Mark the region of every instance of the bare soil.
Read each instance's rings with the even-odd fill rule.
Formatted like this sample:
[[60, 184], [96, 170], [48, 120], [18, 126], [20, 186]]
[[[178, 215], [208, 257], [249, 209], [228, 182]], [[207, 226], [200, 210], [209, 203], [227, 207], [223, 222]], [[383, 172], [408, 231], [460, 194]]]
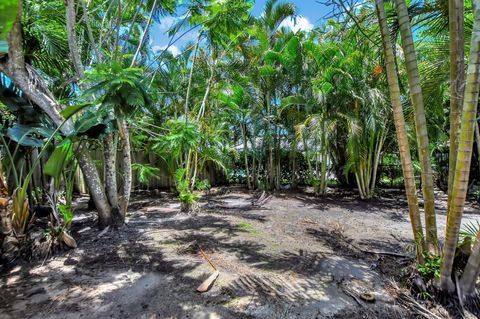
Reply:
[[[361, 202], [354, 193], [335, 192], [325, 198], [317, 198], [308, 192], [279, 192], [264, 200], [260, 194], [232, 188], [203, 197], [196, 212], [188, 215], [179, 213], [180, 205], [170, 193], [143, 192], [134, 195], [125, 228], [115, 231], [100, 232], [96, 227], [95, 212], [87, 211], [87, 198], [79, 198], [71, 233], [78, 243], [78, 248], [58, 253], [45, 261], [21, 262], [2, 271], [0, 279], [0, 318], [282, 318], [414, 318], [409, 310], [398, 306], [388, 289], [388, 282], [410, 264], [409, 258], [373, 253], [380, 252], [409, 255], [412, 238], [406, 204], [402, 192], [384, 192], [379, 199]], [[205, 252], [221, 274], [208, 293], [198, 294], [195, 290], [213, 271], [199, 251]], [[438, 192], [438, 224], [443, 233], [445, 223], [445, 195]], [[477, 208], [468, 207], [464, 222], [480, 220]], [[365, 302], [361, 296], [373, 296], [375, 302]]]

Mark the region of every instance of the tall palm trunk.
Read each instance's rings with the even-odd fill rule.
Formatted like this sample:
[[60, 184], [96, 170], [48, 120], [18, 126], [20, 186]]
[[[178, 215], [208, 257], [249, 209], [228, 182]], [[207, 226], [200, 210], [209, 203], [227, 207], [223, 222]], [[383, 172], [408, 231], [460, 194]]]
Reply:
[[250, 176], [249, 170], [248, 151], [247, 134], [246, 129], [246, 125], [247, 124], [241, 123], [241, 127], [243, 143], [244, 159], [245, 168], [246, 176], [247, 187], [249, 190], [252, 189], [251, 181]]
[[132, 165], [131, 152], [130, 137], [128, 129], [127, 121], [123, 118], [118, 120], [119, 134], [121, 138], [122, 152], [122, 163], [123, 177], [122, 194], [120, 198], [120, 215], [116, 217], [115, 223], [119, 225], [123, 224], [125, 220], [126, 213], [128, 208], [130, 196], [132, 188]]
[[108, 199], [111, 206], [112, 206], [112, 210], [119, 210], [119, 205], [117, 183], [116, 165], [117, 149], [117, 140], [114, 133], [110, 133], [105, 137], [104, 142], [104, 178], [106, 193]]
[[78, 47], [75, 28], [76, 24], [76, 17], [75, 4], [74, 0], [65, 0], [66, 15], [67, 37], [69, 49], [70, 57], [76, 73], [79, 80], [84, 78], [84, 70], [82, 62], [80, 56], [80, 51]]
[[422, 90], [420, 84], [420, 80], [410, 21], [405, 0], [395, 0], [402, 41], [402, 45], [405, 56], [410, 95], [414, 110], [414, 115], [419, 156], [421, 171], [422, 189], [424, 204], [426, 235], [426, 240], [427, 246], [430, 252], [436, 251], [438, 247], [437, 231], [435, 209], [435, 205], [433, 175], [429, 155], [429, 142]]
[[157, 4], [157, 0], [154, 0], [154, 2], [151, 9], [147, 23], [143, 32], [140, 39], [139, 44], [135, 53], [132, 59], [131, 66], [132, 67], [134, 66], [142, 48], [145, 41], [146, 35], [147, 34], [152, 21], [153, 15]]
[[[48, 94], [48, 90], [42, 86], [42, 82], [34, 72], [27, 72], [24, 56], [21, 21], [22, 15], [22, 1], [19, 0], [19, 11], [18, 9], [16, 20], [8, 37], [9, 51], [6, 69], [0, 65], [0, 69], [9, 76], [28, 98], [45, 112], [57, 126], [63, 125], [61, 130], [63, 134], [68, 135], [72, 132], [73, 128], [71, 121], [66, 121], [60, 114], [61, 107], [55, 99]], [[88, 150], [85, 146], [80, 145], [77, 152], [76, 156], [83, 173], [99, 215], [99, 225], [101, 228], [109, 225], [111, 217], [111, 210], [102, 185], [99, 175]]]
[[[480, 84], [480, 0], [474, 1], [474, 15], [475, 17], [471, 41], [469, 62], [466, 79], [466, 84], [461, 123], [457, 158], [455, 166], [455, 173], [451, 195], [451, 204], [449, 208], [446, 235], [446, 240], [443, 252], [443, 261], [441, 269], [441, 288], [452, 292], [455, 288], [451, 276], [453, 263], [461, 224], [468, 187], [472, 153]], [[464, 273], [462, 279], [462, 283], [470, 292], [474, 287], [474, 282], [478, 273], [476, 269], [480, 263], [480, 251], [479, 242], [477, 242]]]
[[194, 47], [193, 53], [192, 62], [189, 74], [188, 83], [185, 101], [184, 112], [185, 117], [185, 121], [188, 121], [189, 106], [189, 102], [191, 89], [192, 84], [193, 74], [196, 58], [201, 35], [199, 34], [197, 41]]
[[419, 262], [423, 262], [424, 237], [420, 215], [413, 167], [403, 111], [401, 101], [400, 88], [395, 65], [395, 60], [392, 43], [389, 34], [383, 0], [376, 0], [376, 6], [382, 39], [385, 58], [386, 70], [390, 96], [393, 110], [393, 114], [402, 168], [411, 224], [413, 233], [417, 248], [417, 258]]
[[458, 143], [461, 115], [463, 99], [465, 75], [464, 70], [464, 5], [463, 0], [449, 0], [449, 25], [450, 47], [450, 142], [449, 159], [448, 186], [449, 204], [451, 199], [451, 193], [455, 171], [456, 156], [458, 149]]

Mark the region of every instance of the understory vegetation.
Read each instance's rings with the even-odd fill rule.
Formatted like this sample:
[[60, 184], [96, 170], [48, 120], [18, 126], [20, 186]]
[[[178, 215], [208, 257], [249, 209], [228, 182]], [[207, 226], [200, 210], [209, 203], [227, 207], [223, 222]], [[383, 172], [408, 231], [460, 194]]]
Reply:
[[[354, 192], [359, 199], [367, 202], [396, 189], [403, 189], [411, 228], [411, 256], [414, 261], [410, 276], [416, 278], [409, 287], [418, 299], [455, 300], [468, 309], [478, 307], [477, 285], [480, 272], [480, 228], [478, 223], [461, 224], [467, 202], [480, 202], [480, 135], [477, 113], [480, 81], [480, 0], [409, 1], [405, 0], [328, 1], [329, 15], [310, 29], [296, 29], [285, 22], [299, 19], [299, 8], [287, 0], [267, 0], [260, 15], [252, 15], [254, 1], [246, 0], [2, 0], [0, 4], [0, 236], [2, 264], [9, 265], [21, 259], [45, 259], [64, 249], [76, 248], [78, 243], [70, 231], [76, 215], [75, 198], [88, 194], [100, 228], [124, 232], [132, 192], [168, 190], [180, 203], [179, 214], [195, 214], [214, 186], [240, 185], [260, 197], [255, 204], [261, 206], [269, 193], [311, 190], [317, 198], [326, 198], [335, 188]], [[152, 45], [153, 29], [167, 23], [166, 42], [161, 48]], [[437, 223], [439, 193], [447, 196], [445, 230]], [[238, 228], [258, 236], [256, 227], [244, 221]]]

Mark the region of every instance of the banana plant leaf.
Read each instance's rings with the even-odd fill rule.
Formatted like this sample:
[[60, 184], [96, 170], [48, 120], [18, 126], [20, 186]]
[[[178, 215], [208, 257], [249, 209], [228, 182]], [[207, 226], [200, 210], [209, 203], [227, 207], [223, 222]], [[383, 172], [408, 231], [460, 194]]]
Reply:
[[47, 161], [44, 167], [44, 174], [54, 177], [56, 181], [59, 181], [62, 172], [66, 164], [72, 158], [73, 154], [73, 143], [68, 139], [57, 146]]
[[26, 125], [16, 124], [12, 127], [8, 128], [6, 133], [7, 137], [19, 144], [23, 146], [34, 147], [40, 147], [44, 145], [44, 140], [48, 138], [53, 134], [54, 130], [45, 127], [37, 126], [32, 126]]
[[88, 111], [83, 113], [81, 117], [74, 123], [74, 131], [72, 135], [74, 135], [78, 137], [83, 136], [93, 139], [98, 139], [108, 134], [116, 129], [116, 122], [113, 116], [110, 112], [103, 112], [99, 111], [95, 112], [91, 111]]

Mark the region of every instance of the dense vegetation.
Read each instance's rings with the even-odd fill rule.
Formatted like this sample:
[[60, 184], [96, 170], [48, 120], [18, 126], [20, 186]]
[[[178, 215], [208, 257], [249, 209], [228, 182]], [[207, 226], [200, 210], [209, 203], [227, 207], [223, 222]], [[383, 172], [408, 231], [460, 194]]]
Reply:
[[[8, 260], [18, 254], [38, 209], [49, 206], [52, 218], [48, 226], [49, 239], [70, 246], [77, 245], [68, 232], [74, 214], [73, 193], [88, 191], [97, 211], [99, 227], [123, 228], [132, 189], [146, 187], [164, 171], [171, 177], [184, 213], [193, 210], [202, 190], [209, 189], [213, 181], [202, 178], [209, 169], [227, 183], [242, 183], [250, 190], [271, 191], [311, 186], [319, 197], [328, 193], [328, 186], [354, 188], [361, 199], [368, 200], [380, 193], [382, 187], [405, 187], [419, 270], [428, 272], [433, 259], [439, 261], [434, 272], [441, 290], [452, 293], [458, 288], [462, 298], [474, 295], [480, 266], [480, 229], [473, 227], [469, 236], [461, 236], [461, 222], [467, 195], [477, 196], [480, 150], [477, 114], [480, 77], [480, 1], [363, 1], [347, 7], [343, 1], [331, 2], [332, 16], [311, 31], [293, 31], [281, 23], [297, 16], [297, 7], [287, 2], [268, 0], [260, 17], [249, 15], [253, 4], [250, 0], [136, 0], [124, 1], [74, 0], [8, 1], [0, 3], [0, 50], [7, 47], [0, 55], [2, 142], [1, 214], [3, 254]], [[448, 221], [445, 240], [438, 238], [434, 188], [448, 192]], [[153, 50], [149, 43], [151, 28], [167, 17], [176, 17], [168, 32], [171, 41], [162, 50]], [[162, 167], [132, 159], [133, 152], [158, 157]], [[193, 32], [197, 37], [173, 55], [171, 47], [181, 38]], [[468, 249], [468, 263], [460, 266], [454, 262], [458, 246]], [[457, 285], [452, 281], [459, 272]], [[2, 14], [8, 10], [17, 16]]]

